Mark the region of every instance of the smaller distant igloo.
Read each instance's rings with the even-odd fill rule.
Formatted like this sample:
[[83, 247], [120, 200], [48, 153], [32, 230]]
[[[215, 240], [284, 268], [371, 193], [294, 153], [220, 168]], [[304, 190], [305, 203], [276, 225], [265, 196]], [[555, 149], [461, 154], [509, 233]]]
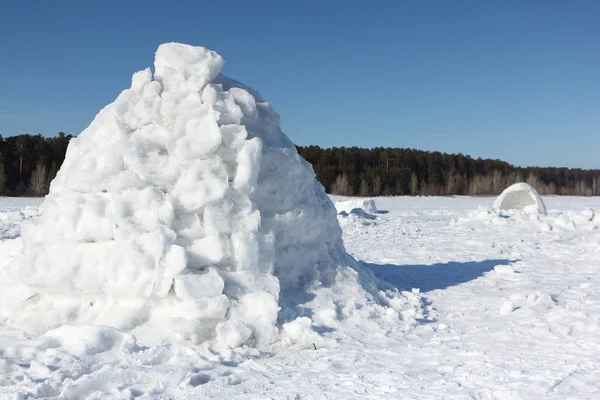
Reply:
[[495, 201], [493, 207], [497, 212], [506, 211], [522, 211], [534, 214], [542, 214], [547, 215], [547, 210], [541, 197], [533, 187], [526, 183], [516, 183], [505, 189], [498, 197]]

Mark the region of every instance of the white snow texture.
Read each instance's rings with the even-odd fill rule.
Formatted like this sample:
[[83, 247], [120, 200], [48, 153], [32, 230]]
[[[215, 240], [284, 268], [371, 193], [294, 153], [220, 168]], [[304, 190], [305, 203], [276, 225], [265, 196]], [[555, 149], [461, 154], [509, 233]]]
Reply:
[[512, 185], [505, 189], [498, 197], [494, 203], [493, 207], [497, 212], [506, 211], [522, 211], [527, 213], [547, 215], [547, 211], [544, 203], [541, 197], [533, 187], [526, 183], [521, 182]]
[[359, 269], [344, 248], [334, 206], [315, 177], [310, 165], [298, 155], [293, 144], [281, 130], [279, 116], [256, 92], [219, 74], [225, 61], [216, 53], [201, 47], [172, 43], [161, 45], [156, 52], [154, 76], [149, 68], [133, 74], [131, 86], [100, 112], [88, 128], [70, 142], [64, 162], [41, 208], [43, 214], [21, 225], [23, 247], [3, 273], [0, 291], [10, 287], [10, 297], [0, 307], [6, 325], [38, 333], [63, 325], [99, 324], [133, 332], [139, 337], [202, 343], [212, 339], [216, 347], [227, 348], [247, 345], [266, 345], [279, 340], [281, 325], [303, 317], [301, 321], [286, 328], [306, 326], [306, 315], [311, 316], [314, 324], [330, 326], [352, 315], [389, 318], [389, 303], [398, 304], [399, 293], [378, 293], [371, 274]]

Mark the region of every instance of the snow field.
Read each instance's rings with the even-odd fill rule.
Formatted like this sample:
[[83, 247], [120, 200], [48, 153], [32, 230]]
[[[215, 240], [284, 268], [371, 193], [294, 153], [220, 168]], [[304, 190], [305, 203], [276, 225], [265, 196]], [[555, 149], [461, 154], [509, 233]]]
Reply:
[[[346, 246], [355, 257], [362, 260], [380, 277], [397, 283], [399, 288], [419, 287], [428, 306], [424, 312], [429, 323], [419, 325], [410, 334], [408, 355], [398, 356], [394, 365], [401, 365], [398, 374], [406, 377], [401, 398], [439, 398], [439, 392], [448, 398], [496, 399], [501, 398], [595, 398], [600, 388], [595, 377], [600, 369], [599, 324], [600, 294], [598, 290], [600, 250], [599, 220], [594, 210], [600, 206], [598, 199], [545, 197], [549, 216], [514, 213], [507, 218], [488, 209], [494, 199], [448, 198], [445, 209], [427, 208], [427, 203], [444, 201], [440, 199], [403, 199], [388, 207], [392, 220], [382, 215], [377, 224], [343, 231]], [[417, 211], [419, 200], [425, 206]], [[462, 211], [452, 205], [465, 205]]]
[[[600, 366], [600, 269], [600, 237], [596, 210], [600, 208], [599, 199], [545, 197], [549, 216], [516, 214], [506, 218], [490, 210], [493, 198], [377, 198], [377, 205], [390, 211], [369, 225], [342, 217], [346, 247], [363, 265], [415, 303], [412, 311], [404, 304], [404, 323], [382, 324], [382, 318], [369, 319], [353, 313], [352, 297], [361, 294], [349, 292], [343, 307], [313, 312], [313, 316], [297, 318], [280, 326], [279, 343], [268, 348], [236, 347], [245, 338], [244, 331], [230, 319], [222, 325], [223, 348], [215, 351], [208, 342], [193, 346], [156, 340], [142, 344], [131, 333], [102, 326], [63, 326], [38, 336], [2, 325], [0, 336], [1, 398], [164, 398], [183, 399], [222, 398], [333, 399], [394, 398], [557, 399], [594, 399], [600, 388], [597, 377]], [[0, 241], [3, 247], [20, 239]], [[344, 312], [349, 316], [341, 321], [337, 313]]]

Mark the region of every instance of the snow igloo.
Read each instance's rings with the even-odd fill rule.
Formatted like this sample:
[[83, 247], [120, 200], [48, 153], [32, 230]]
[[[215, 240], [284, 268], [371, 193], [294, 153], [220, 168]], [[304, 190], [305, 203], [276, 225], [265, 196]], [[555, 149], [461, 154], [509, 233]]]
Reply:
[[154, 338], [201, 343], [208, 341], [231, 349], [243, 345], [267, 345], [278, 340], [284, 323], [297, 323], [303, 329], [313, 325], [332, 326], [347, 318], [400, 318], [403, 293], [379, 292], [371, 274], [361, 270], [345, 251], [335, 209], [309, 164], [298, 155], [294, 145], [282, 131], [278, 114], [257, 92], [220, 74], [224, 61], [220, 55], [204, 48], [169, 42], [158, 47], [153, 72], [148, 68], [133, 75], [130, 88], [123, 91], [114, 102], [102, 109], [89, 126], [69, 144], [66, 157], [44, 201], [38, 219], [22, 224], [22, 250], [2, 272], [0, 316], [6, 325], [39, 332], [64, 324], [102, 324]]
[[541, 197], [533, 187], [526, 183], [516, 183], [505, 189], [498, 197], [495, 201], [493, 207], [497, 212], [508, 211], [521, 211], [529, 213], [547, 215], [547, 210]]

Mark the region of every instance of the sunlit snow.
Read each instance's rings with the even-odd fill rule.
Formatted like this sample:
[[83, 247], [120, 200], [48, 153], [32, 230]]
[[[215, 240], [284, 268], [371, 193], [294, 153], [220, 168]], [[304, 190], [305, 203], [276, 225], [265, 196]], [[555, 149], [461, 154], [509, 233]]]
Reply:
[[[419, 291], [425, 307], [410, 329], [383, 331], [366, 319], [335, 329], [312, 330], [308, 321], [300, 319], [282, 328], [297, 337], [307, 336], [300, 344], [285, 342], [275, 351], [238, 353], [227, 360], [200, 347], [163, 343], [136, 344], [134, 336], [111, 328], [92, 326], [64, 326], [39, 336], [4, 327], [0, 333], [0, 398], [28, 397], [95, 398], [235, 398], [320, 399], [405, 398], [436, 399], [441, 397], [487, 399], [509, 398], [594, 399], [600, 390], [600, 230], [600, 217], [594, 210], [600, 209], [599, 198], [545, 197], [549, 216], [524, 214], [502, 216], [492, 211], [493, 197], [376, 198], [378, 208], [383, 211], [371, 225], [339, 216], [347, 249], [365, 267], [399, 290]], [[35, 214], [29, 205], [20, 211], [15, 199], [1, 199], [0, 233], [13, 238], [21, 221]], [[235, 345], [240, 331], [233, 326], [227, 339]], [[2, 242], [2, 257], [10, 252], [10, 240]]]
[[599, 198], [541, 197], [529, 186], [512, 187], [498, 198], [414, 197], [363, 199], [326, 196], [310, 165], [298, 155], [292, 141], [283, 133], [275, 109], [254, 90], [219, 74], [225, 60], [208, 49], [172, 43], [159, 46], [153, 68], [134, 73], [131, 85], [99, 113], [87, 129], [71, 141], [64, 162], [45, 199], [0, 199], [0, 399], [54, 398], [59, 399], [266, 399], [464, 398], [483, 399], [597, 398], [600, 388], [600, 224]]

